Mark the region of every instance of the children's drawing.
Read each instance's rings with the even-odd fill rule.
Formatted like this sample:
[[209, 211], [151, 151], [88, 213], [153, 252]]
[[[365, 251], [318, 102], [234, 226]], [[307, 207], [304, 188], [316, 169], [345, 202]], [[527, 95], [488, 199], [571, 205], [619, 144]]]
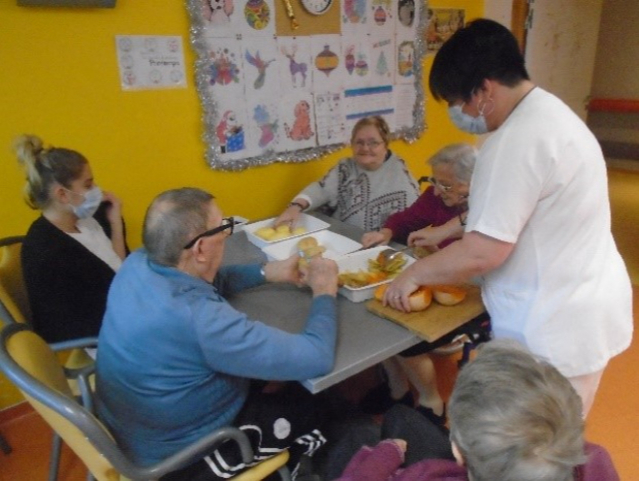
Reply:
[[415, 0], [399, 0], [398, 5], [398, 17], [401, 24], [407, 27], [411, 27], [413, 24], [415, 16]]
[[204, 18], [213, 25], [219, 26], [228, 24], [231, 20], [231, 16], [234, 10], [233, 0], [202, 0], [202, 13]]
[[269, 7], [265, 0], [248, 0], [244, 9], [244, 14], [248, 25], [255, 30], [262, 30], [267, 27], [270, 22], [270, 18], [271, 16]]
[[389, 70], [388, 63], [386, 59], [385, 53], [382, 49], [378, 58], [377, 63], [375, 70], [376, 74], [380, 76], [384, 76], [388, 74]]
[[314, 134], [311, 128], [310, 107], [309, 103], [305, 100], [302, 100], [295, 105], [294, 110], [294, 114], [295, 120], [291, 129], [285, 122], [284, 127], [287, 137], [295, 141], [309, 140]]
[[275, 135], [278, 129], [278, 125], [277, 118], [273, 121], [266, 105], [261, 104], [254, 107], [253, 118], [261, 133], [258, 143], [260, 148], [265, 148], [275, 140]]
[[354, 52], [356, 47], [352, 45], [348, 47], [347, 48], [345, 52], [345, 66], [349, 75], [352, 75], [353, 72], [355, 67], [355, 56]]
[[414, 42], [410, 41], [404, 41], [399, 45], [398, 50], [398, 74], [403, 77], [409, 77], [413, 75], [414, 53]]
[[349, 22], [353, 24], [365, 23], [366, 19], [365, 13], [366, 11], [366, 0], [344, 0], [343, 17], [343, 22], [345, 23]]
[[357, 53], [357, 60], [355, 63], [355, 70], [356, 74], [362, 77], [368, 74], [369, 68], [366, 55], [365, 53]]
[[254, 89], [260, 89], [264, 84], [266, 73], [267, 67], [276, 59], [271, 59], [265, 62], [261, 57], [258, 49], [253, 57], [247, 48], [245, 54], [245, 58], [249, 64], [253, 66], [257, 69], [258, 75], [254, 83]]
[[393, 18], [391, 7], [391, 0], [372, 0], [370, 8], [373, 13], [373, 19], [375, 24], [379, 26], [383, 26]]
[[218, 48], [216, 51], [210, 52], [210, 60], [211, 62], [209, 67], [210, 85], [226, 85], [232, 82], [237, 83], [239, 82], [239, 66], [234, 54], [225, 48]]
[[325, 45], [322, 51], [316, 56], [315, 61], [315, 65], [318, 70], [322, 72], [328, 77], [331, 72], [338, 66], [339, 62], [339, 58], [337, 54], [331, 51], [329, 45]]
[[305, 87], [306, 83], [307, 73], [308, 67], [307, 63], [303, 62], [299, 63], [295, 60], [295, 55], [297, 51], [297, 46], [293, 45], [290, 50], [285, 47], [281, 47], [281, 51], [289, 60], [289, 68], [292, 80], [293, 86], [296, 87], [296, 81], [298, 74], [301, 78], [301, 87]]
[[216, 130], [222, 153], [239, 151], [245, 149], [244, 138], [244, 132], [243, 127], [237, 120], [235, 112], [231, 110], [228, 110], [223, 113], [222, 119], [218, 124]]

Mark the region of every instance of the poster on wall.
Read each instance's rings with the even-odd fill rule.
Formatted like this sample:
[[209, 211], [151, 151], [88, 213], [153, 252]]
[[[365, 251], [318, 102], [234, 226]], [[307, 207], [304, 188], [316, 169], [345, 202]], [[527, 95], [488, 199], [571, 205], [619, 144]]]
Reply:
[[428, 9], [426, 34], [427, 54], [433, 54], [437, 52], [444, 42], [458, 30], [464, 26], [465, 22], [465, 11], [462, 9]]
[[325, 15], [305, 15], [300, 4], [292, 3], [297, 9], [299, 29], [291, 30], [290, 15], [283, 3], [269, 0], [186, 0], [191, 20], [191, 42], [196, 54], [195, 72], [196, 84], [203, 108], [205, 155], [210, 167], [220, 170], [237, 170], [279, 162], [303, 162], [319, 158], [344, 147], [349, 141], [352, 128], [359, 119], [372, 115], [382, 115], [391, 129], [391, 138], [413, 142], [424, 132], [424, 101], [422, 63], [426, 50], [425, 33], [427, 12], [425, 3], [417, 0], [334, 0]]
[[121, 86], [122, 90], [133, 90], [167, 88], [186, 88], [186, 81], [182, 40], [181, 36], [155, 36], [117, 35], [115, 39]]

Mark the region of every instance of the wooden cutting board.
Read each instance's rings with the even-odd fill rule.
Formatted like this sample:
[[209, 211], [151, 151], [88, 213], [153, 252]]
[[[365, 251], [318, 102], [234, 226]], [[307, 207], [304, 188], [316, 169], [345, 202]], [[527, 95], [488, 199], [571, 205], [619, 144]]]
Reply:
[[444, 306], [433, 300], [430, 306], [424, 311], [405, 313], [384, 305], [374, 298], [366, 303], [367, 309], [380, 317], [393, 321], [405, 327], [427, 341], [432, 343], [485, 311], [481, 296], [480, 288], [476, 286], [468, 286], [468, 293], [464, 301], [454, 306]]

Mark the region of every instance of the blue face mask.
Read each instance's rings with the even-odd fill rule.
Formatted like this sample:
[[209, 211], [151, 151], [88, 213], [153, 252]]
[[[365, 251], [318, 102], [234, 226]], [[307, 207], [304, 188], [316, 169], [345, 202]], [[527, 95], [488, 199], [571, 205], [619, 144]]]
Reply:
[[94, 186], [85, 193], [83, 194], [78, 194], [72, 191], [71, 192], [84, 197], [84, 201], [78, 206], [71, 206], [74, 213], [79, 219], [83, 219], [91, 217], [97, 210], [103, 198], [103, 194], [101, 190], [98, 186]]
[[474, 134], [484, 134], [488, 132], [485, 116], [481, 113], [478, 117], [474, 117], [462, 111], [463, 104], [449, 107], [448, 112], [451, 120], [460, 130]]

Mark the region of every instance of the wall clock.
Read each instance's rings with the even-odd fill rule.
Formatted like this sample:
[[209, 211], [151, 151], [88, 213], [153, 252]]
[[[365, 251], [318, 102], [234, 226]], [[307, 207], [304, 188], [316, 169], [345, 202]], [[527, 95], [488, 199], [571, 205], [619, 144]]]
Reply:
[[331, 6], [334, 0], [300, 0], [305, 9], [310, 13], [314, 15], [321, 15], [327, 12]]

